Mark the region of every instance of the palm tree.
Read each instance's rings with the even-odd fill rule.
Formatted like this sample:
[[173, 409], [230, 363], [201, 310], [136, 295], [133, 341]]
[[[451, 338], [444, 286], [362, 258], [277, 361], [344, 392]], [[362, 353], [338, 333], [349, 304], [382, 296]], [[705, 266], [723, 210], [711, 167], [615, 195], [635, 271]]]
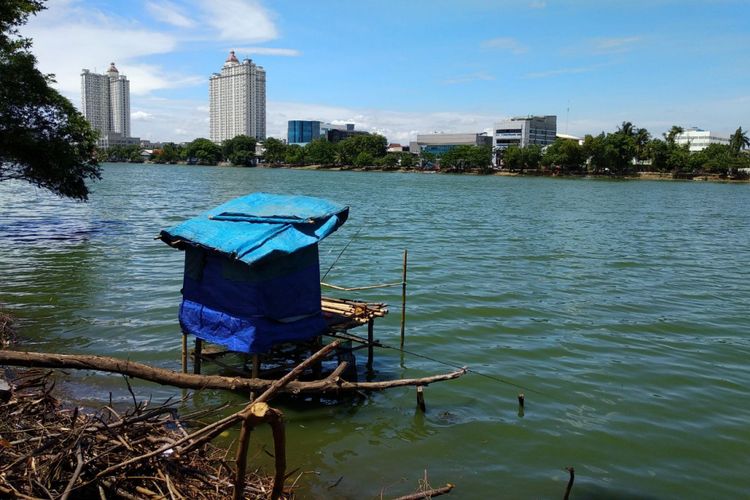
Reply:
[[684, 131], [683, 127], [678, 126], [674, 124], [668, 132], [664, 134], [664, 138], [669, 145], [674, 145], [675, 143], [676, 136], [683, 133]]
[[620, 127], [618, 127], [618, 132], [623, 134], [623, 135], [631, 137], [635, 135], [636, 131], [636, 130], [632, 123], [628, 121], [624, 121]]
[[730, 147], [735, 153], [739, 153], [743, 148], [750, 146], [750, 138], [748, 138], [747, 132], [742, 130], [742, 127], [739, 127], [730, 137]]

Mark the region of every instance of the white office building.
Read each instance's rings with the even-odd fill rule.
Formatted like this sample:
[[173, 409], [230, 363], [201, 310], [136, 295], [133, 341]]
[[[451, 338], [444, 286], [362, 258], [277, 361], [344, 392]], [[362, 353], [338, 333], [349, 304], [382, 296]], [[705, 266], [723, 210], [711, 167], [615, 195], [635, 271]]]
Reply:
[[534, 144], [544, 146], [551, 144], [555, 141], [557, 132], [556, 123], [557, 117], [553, 115], [541, 116], [514, 117], [504, 121], [495, 123], [494, 127], [493, 142], [494, 149], [497, 151], [505, 149], [512, 145], [523, 147]]
[[728, 137], [719, 135], [696, 127], [693, 127], [675, 136], [675, 143], [679, 145], [689, 145], [689, 151], [694, 152], [701, 151], [707, 148], [711, 144], [715, 144], [730, 145], [730, 140]]
[[91, 73], [88, 69], [82, 69], [81, 80], [81, 109], [84, 116], [90, 124], [99, 134], [98, 145], [105, 148], [114, 145], [138, 144], [140, 139], [130, 137], [130, 94], [129, 81], [125, 75], [121, 75], [112, 62], [106, 74]]
[[209, 84], [210, 113], [209, 117], [210, 139], [214, 142], [219, 143], [227, 139], [231, 139], [239, 135], [246, 135], [261, 140], [266, 139], [266, 74], [263, 68], [254, 64], [250, 59], [244, 59], [241, 63], [237, 58], [234, 51], [231, 51], [220, 73], [215, 73], [210, 77]]

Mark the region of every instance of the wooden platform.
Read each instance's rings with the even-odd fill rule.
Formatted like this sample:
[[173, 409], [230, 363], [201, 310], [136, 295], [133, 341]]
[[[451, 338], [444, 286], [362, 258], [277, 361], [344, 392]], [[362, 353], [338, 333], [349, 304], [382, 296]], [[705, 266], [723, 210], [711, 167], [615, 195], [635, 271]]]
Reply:
[[378, 317], [384, 317], [388, 312], [387, 304], [381, 303], [365, 302], [338, 298], [322, 297], [322, 307], [323, 315], [329, 327], [335, 331], [343, 331], [367, 324], [372, 320]]

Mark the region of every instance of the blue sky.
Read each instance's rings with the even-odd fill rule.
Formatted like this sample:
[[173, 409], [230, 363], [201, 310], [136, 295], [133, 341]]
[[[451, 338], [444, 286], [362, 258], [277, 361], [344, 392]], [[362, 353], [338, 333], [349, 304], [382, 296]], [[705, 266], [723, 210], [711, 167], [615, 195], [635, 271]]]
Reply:
[[230, 48], [267, 69], [268, 135], [285, 138], [287, 119], [308, 119], [356, 123], [358, 128], [383, 133], [392, 142], [406, 143], [418, 133], [491, 131], [493, 122], [515, 115], [557, 114], [559, 131], [577, 135], [613, 130], [626, 119], [658, 136], [672, 125], [696, 126], [728, 135], [739, 126], [750, 129], [750, 1], [692, 0], [609, 1], [569, 0], [356, 1], [146, 0], [114, 1], [90, 0], [49, 0], [47, 9], [31, 21], [23, 33], [34, 38], [34, 49], [43, 71], [56, 74], [60, 90], [78, 105], [80, 101], [80, 74], [82, 67], [103, 72], [112, 60], [131, 81], [132, 134], [148, 139], [182, 141], [208, 135], [208, 76], [220, 69]]

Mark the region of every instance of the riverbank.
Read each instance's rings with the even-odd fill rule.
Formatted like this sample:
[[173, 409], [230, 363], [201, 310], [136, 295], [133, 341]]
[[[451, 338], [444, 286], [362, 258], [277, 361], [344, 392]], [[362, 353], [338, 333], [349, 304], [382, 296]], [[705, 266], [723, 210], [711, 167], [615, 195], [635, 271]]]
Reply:
[[[432, 169], [371, 166], [365, 167], [360, 167], [349, 165], [335, 166], [313, 165], [294, 165], [260, 163], [251, 168], [301, 170], [306, 171], [319, 171], [383, 172], [464, 175], [517, 177], [544, 177], [566, 179], [592, 179], [667, 181], [691, 181], [729, 183], [750, 183], [750, 175], [746, 178], [730, 178], [715, 174], [692, 174], [644, 171], [629, 175], [619, 176], [608, 174], [560, 174], [548, 171], [528, 170], [524, 172], [516, 172], [492, 169], [486, 172], [476, 169], [470, 169], [458, 172]], [[204, 166], [214, 166], [226, 168], [249, 168], [242, 166], [236, 166], [225, 162], [214, 165], [200, 165]], [[137, 163], [139, 164], [156, 165], [174, 165], [197, 166], [182, 162], [167, 164], [162, 164], [150, 162]], [[128, 162], [114, 162], [118, 163], [130, 163]]]

